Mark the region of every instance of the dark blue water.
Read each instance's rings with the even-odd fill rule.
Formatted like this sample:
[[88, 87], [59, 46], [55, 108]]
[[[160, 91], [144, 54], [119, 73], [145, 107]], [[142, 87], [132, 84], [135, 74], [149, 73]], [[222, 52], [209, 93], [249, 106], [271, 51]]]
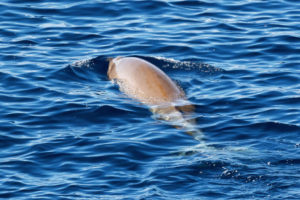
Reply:
[[[0, 8], [0, 198], [11, 199], [300, 199], [300, 2], [296, 0], [220, 0], [214, 1], [204, 0], [106, 1], [102, 0], [92, 1], [68, 0], [64, 1], [36, 0], [1, 0]], [[146, 106], [127, 98], [106, 77], [107, 57], [136, 55], [154, 63], [164, 71], [184, 89], [189, 99], [196, 107], [197, 128], [203, 130], [206, 146], [201, 145], [196, 139], [162, 121], [156, 120]]]

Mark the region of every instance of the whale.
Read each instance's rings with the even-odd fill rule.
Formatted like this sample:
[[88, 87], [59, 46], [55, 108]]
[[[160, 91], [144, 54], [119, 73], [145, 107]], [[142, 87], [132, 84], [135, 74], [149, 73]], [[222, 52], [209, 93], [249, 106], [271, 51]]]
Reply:
[[196, 122], [193, 117], [194, 107], [188, 100], [183, 89], [176, 84], [168, 75], [155, 65], [143, 59], [136, 57], [119, 57], [113, 58], [109, 58], [109, 64], [107, 73], [108, 79], [119, 86], [119, 90], [124, 93], [129, 97], [148, 106], [154, 115], [155, 118], [166, 121], [175, 127], [183, 130], [190, 135], [197, 136], [197, 138], [202, 138], [202, 132], [195, 127]]

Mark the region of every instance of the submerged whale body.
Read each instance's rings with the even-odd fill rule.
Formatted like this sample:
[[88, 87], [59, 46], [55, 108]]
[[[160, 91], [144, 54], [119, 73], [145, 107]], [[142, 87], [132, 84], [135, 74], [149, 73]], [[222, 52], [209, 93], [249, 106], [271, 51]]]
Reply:
[[198, 134], [198, 138], [201, 131], [195, 129], [195, 120], [191, 118], [194, 108], [187, 99], [183, 90], [174, 83], [164, 72], [154, 65], [142, 59], [135, 57], [117, 57], [110, 60], [107, 74], [109, 79], [115, 81], [119, 86], [120, 90], [130, 97], [149, 106], [151, 111], [153, 112], [156, 117], [167, 121], [176, 127], [185, 129], [186, 132], [192, 135]]

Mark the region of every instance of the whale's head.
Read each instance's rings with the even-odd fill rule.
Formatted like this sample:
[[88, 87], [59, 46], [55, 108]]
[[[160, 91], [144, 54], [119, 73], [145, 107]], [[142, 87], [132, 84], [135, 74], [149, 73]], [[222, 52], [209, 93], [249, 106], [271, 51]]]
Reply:
[[152, 112], [154, 118], [164, 121], [173, 126], [179, 129], [183, 129], [187, 134], [193, 135], [197, 128], [194, 112], [194, 106], [187, 99], [183, 90], [178, 85], [173, 82], [171, 78], [156, 66], [142, 59], [134, 57], [117, 57], [109, 59], [109, 65], [107, 74], [109, 80], [111, 80], [118, 84], [120, 91], [124, 92], [127, 96], [137, 100], [142, 103], [148, 106]]

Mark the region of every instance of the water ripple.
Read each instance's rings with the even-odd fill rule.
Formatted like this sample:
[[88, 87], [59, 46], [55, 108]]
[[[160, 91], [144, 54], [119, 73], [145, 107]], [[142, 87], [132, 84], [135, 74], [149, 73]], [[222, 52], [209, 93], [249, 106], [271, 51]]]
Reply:
[[[122, 1], [66, 1], [62, 2], [5, 0], [0, 3], [0, 81], [0, 198], [23, 199], [214, 199], [299, 199], [299, 138], [300, 124], [299, 109], [300, 95], [299, 26], [299, 2], [292, 0], [271, 0], [267, 2], [259, 0], [227, 1], [188, 0]], [[154, 118], [148, 107], [125, 96], [107, 78], [108, 58], [116, 56], [136, 56], [151, 62], [167, 73], [185, 92], [188, 98], [195, 106], [195, 112], [192, 117], [197, 120], [196, 128], [203, 130], [206, 140], [201, 143], [180, 130]]]

